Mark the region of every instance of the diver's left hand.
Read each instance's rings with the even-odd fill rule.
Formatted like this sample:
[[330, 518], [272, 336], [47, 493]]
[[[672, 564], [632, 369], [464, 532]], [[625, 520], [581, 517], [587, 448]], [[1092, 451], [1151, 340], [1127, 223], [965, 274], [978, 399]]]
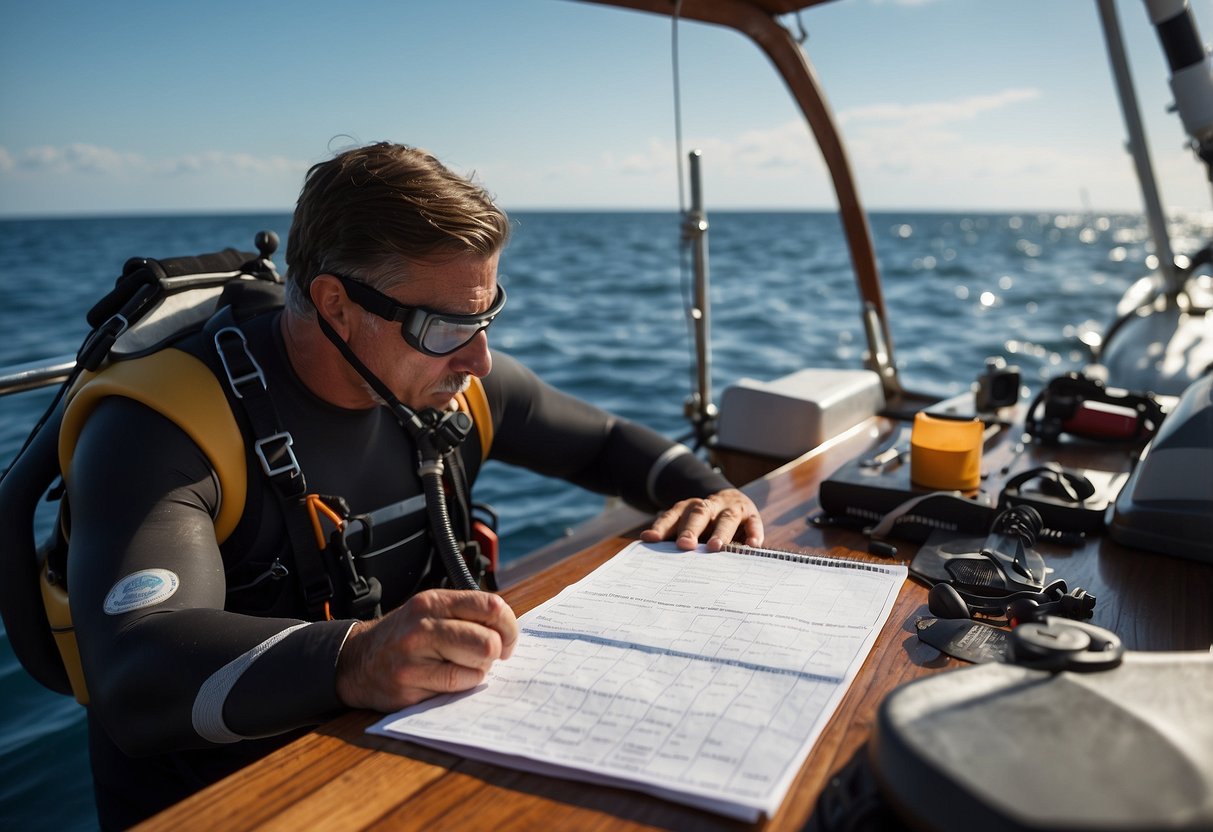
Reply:
[[704, 533], [711, 533], [706, 542], [708, 551], [719, 551], [724, 545], [733, 541], [739, 531], [744, 535], [744, 542], [751, 546], [762, 545], [764, 534], [762, 519], [753, 501], [739, 490], [731, 487], [704, 498], [693, 498], [681, 501], [656, 517], [651, 527], [640, 534], [641, 541], [654, 542], [674, 538], [681, 549], [695, 549]]

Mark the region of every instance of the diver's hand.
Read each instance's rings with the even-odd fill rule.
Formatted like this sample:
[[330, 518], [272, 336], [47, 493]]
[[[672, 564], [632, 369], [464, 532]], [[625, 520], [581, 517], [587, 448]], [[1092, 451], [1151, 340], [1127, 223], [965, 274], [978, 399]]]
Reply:
[[750, 498], [737, 489], [725, 489], [706, 498], [694, 498], [681, 501], [668, 510], [658, 515], [651, 527], [640, 534], [641, 540], [651, 543], [675, 537], [679, 549], [693, 549], [705, 533], [710, 533], [706, 546], [709, 551], [718, 551], [727, 543], [732, 542], [739, 532], [744, 535], [744, 542], [751, 546], [761, 545], [764, 538], [763, 522], [757, 508]]
[[437, 589], [423, 591], [379, 620], [355, 624], [341, 649], [337, 664], [336, 685], [339, 698], [346, 706], [391, 712], [421, 701], [439, 693], [467, 690], [481, 683], [493, 662], [511, 656], [520, 631], [514, 613], [500, 597], [489, 592]]

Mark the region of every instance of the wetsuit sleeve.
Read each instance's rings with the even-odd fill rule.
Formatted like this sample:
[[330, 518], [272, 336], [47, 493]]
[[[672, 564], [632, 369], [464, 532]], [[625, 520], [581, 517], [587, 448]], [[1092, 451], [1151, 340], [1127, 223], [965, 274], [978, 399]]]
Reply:
[[510, 356], [494, 352], [492, 372], [483, 380], [494, 419], [494, 438], [489, 457], [551, 476], [559, 477], [599, 493], [621, 496], [632, 506], [647, 511], [665, 508], [684, 498], [705, 496], [732, 486], [728, 481], [691, 453], [687, 447], [667, 439], [651, 429], [613, 415], [551, 387]]
[[129, 756], [222, 744], [318, 723], [339, 709], [335, 683], [336, 656], [353, 622], [307, 623], [301, 620], [257, 618], [224, 611], [225, 572], [211, 522], [220, 498], [218, 482], [204, 455], [176, 425], [150, 409], [124, 398], [104, 400], [90, 417], [80, 437], [68, 476], [71, 517], [68, 580], [71, 608], [92, 708], [109, 737]]

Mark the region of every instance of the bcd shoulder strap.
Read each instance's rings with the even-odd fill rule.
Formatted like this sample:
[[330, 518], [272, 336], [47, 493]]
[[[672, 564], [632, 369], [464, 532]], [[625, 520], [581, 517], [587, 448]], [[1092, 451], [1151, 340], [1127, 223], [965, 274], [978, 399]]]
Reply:
[[[204, 332], [210, 337], [226, 378], [228, 391], [233, 398], [229, 405], [242, 410], [252, 433], [252, 449], [280, 507], [298, 575], [298, 582], [308, 617], [312, 620], [331, 618], [334, 584], [320, 551], [323, 545], [314, 534], [309, 510], [306, 480], [292, 449], [293, 437], [283, 426], [267, 384], [266, 375], [248, 347], [247, 339], [237, 323], [231, 308], [227, 307], [215, 315], [204, 328]], [[378, 593], [355, 573], [351, 590], [355, 601], [363, 601], [368, 612], [372, 612], [378, 607]]]

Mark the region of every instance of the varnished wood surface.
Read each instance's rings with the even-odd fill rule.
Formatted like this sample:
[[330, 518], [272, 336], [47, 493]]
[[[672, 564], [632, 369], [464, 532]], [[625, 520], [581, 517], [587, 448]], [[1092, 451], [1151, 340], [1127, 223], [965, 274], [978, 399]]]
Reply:
[[[829, 779], [867, 740], [881, 701], [894, 687], [927, 674], [963, 665], [918, 642], [915, 619], [927, 615], [925, 588], [911, 579], [904, 584], [887, 623], [863, 667], [819, 739], [775, 817], [751, 826], [630, 791], [544, 777], [468, 760], [401, 741], [364, 733], [379, 715], [353, 711], [148, 821], [142, 829], [323, 829], [328, 832], [356, 829], [567, 829], [590, 830], [665, 829], [801, 829]], [[1131, 550], [1097, 536], [1074, 550], [1048, 543], [1039, 547], [1050, 566], [1072, 586], [1083, 586], [1098, 598], [1093, 623], [1115, 630], [1130, 650], [1208, 650], [1213, 640], [1213, 565]], [[881, 561], [865, 552], [866, 540], [857, 532], [813, 525], [818, 485], [844, 461], [889, 443], [900, 427], [877, 418], [746, 488], [763, 512], [768, 544]], [[611, 536], [502, 592], [519, 615], [581, 578], [628, 544], [631, 536]], [[1063, 464], [1114, 469], [1127, 463], [1123, 455], [1097, 448], [1062, 449]], [[987, 465], [1000, 467], [1014, 456], [1009, 432], [987, 448]], [[1016, 471], [1040, 463], [1033, 448], [1013, 459]], [[898, 559], [910, 559], [915, 547], [899, 546]]]

